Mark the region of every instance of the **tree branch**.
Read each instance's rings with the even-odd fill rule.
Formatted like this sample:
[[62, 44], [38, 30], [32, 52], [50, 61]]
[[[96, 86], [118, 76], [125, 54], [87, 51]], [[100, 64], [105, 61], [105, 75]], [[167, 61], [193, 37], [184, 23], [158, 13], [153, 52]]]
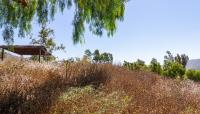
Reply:
[[14, 0], [23, 6], [26, 7], [28, 4], [27, 0]]

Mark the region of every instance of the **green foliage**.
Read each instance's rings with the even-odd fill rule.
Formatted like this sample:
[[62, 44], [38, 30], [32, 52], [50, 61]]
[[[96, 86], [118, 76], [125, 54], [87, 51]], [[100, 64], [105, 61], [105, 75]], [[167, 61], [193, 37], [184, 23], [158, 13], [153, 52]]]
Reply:
[[163, 68], [163, 75], [168, 77], [175, 78], [179, 76], [179, 77], [183, 79], [183, 77], [185, 73], [185, 69], [182, 64], [175, 62], [169, 61], [165, 61]]
[[112, 63], [113, 61], [113, 57], [111, 53], [105, 53], [107, 52], [103, 53], [100, 55], [100, 63]]
[[92, 55], [92, 52], [88, 49], [86, 50], [85, 51], [85, 56], [89, 57], [89, 59]]
[[125, 60], [123, 66], [129, 69], [130, 70], [148, 70], [148, 67], [146, 66], [144, 61], [139, 59], [135, 62], [131, 63], [130, 63], [126, 61]]
[[149, 67], [150, 71], [155, 73], [160, 74], [162, 73], [162, 68], [159, 62], [154, 58], [153, 58], [151, 62]]
[[147, 66], [146, 66], [144, 61], [138, 59], [137, 61], [132, 63], [125, 61], [124, 60], [123, 66], [129, 69], [130, 70], [146, 70], [157, 73], [157, 74], [162, 75], [173, 78], [175, 78], [179, 77], [183, 79], [184, 77], [185, 71], [186, 71], [185, 67], [189, 58], [187, 55], [183, 54], [180, 55], [178, 54], [174, 57], [172, 53], [169, 51], [165, 52], [167, 53], [164, 57], [164, 64], [162, 67], [161, 64], [154, 58], [153, 58], [148, 68]]
[[183, 65], [185, 69], [187, 63], [189, 59], [189, 57], [187, 55], [183, 54], [179, 55], [178, 53], [176, 57], [175, 56], [175, 61]]
[[178, 54], [174, 57], [170, 51], [165, 52], [168, 54], [164, 56], [164, 60], [165, 58], [164, 62], [168, 61], [175, 62], [176, 62], [183, 65], [184, 69], [185, 68], [187, 63], [189, 59], [189, 57], [185, 54], [180, 54], [182, 55]]
[[96, 64], [97, 63], [99, 62], [101, 58], [100, 57], [100, 53], [98, 49], [94, 51], [93, 56], [93, 60]]
[[112, 63], [113, 61], [113, 55], [111, 53], [103, 52], [105, 53], [100, 53], [98, 49], [93, 52], [95, 53], [91, 53], [91, 51], [87, 49], [86, 51], [85, 49], [85, 54], [83, 58], [87, 60], [88, 62], [101, 63]]
[[123, 66], [128, 69], [130, 70], [134, 70], [133, 63], [132, 63], [125, 61], [124, 60]]
[[147, 69], [147, 66], [146, 66], [144, 61], [139, 59], [137, 61], [133, 63], [133, 68], [136, 70], [143, 70]]
[[195, 81], [200, 81], [200, 71], [198, 70], [188, 70], [186, 73], [187, 78]]
[[168, 77], [175, 78], [179, 76], [179, 77], [183, 79], [183, 77], [185, 73], [186, 70], [185, 67], [189, 58], [187, 55], [183, 54], [182, 55], [176, 54], [178, 55], [174, 57], [169, 50], [168, 52], [167, 50], [167, 55], [163, 58], [165, 58], [164, 62], [163, 71], [163, 75]]
[[171, 52], [169, 51], [166, 52], [167, 55], [164, 56], [164, 62], [168, 62], [169, 61], [174, 62], [175, 61], [173, 56]]
[[[112, 36], [116, 29], [117, 29], [117, 24], [116, 26], [117, 21], [122, 21], [123, 19], [125, 8], [125, 4], [128, 0], [72, 0], [17, 0], [0, 0], [0, 28], [4, 29], [3, 35], [4, 40], [5, 40], [12, 43], [13, 39], [14, 29], [18, 29], [19, 30], [18, 34], [20, 37], [24, 37], [31, 33], [32, 23], [33, 19], [36, 19], [39, 25], [52, 21], [50, 20], [54, 20], [54, 17], [57, 12], [58, 11], [63, 12], [66, 7], [70, 9], [73, 4], [75, 8], [73, 23], [74, 28], [73, 29], [73, 39], [74, 43], [83, 42], [84, 42], [84, 34], [86, 24], [90, 25], [89, 26], [90, 31], [94, 34], [101, 36], [102, 35], [104, 30], [107, 31], [107, 36]], [[8, 36], [10, 37], [5, 37]]]
[[82, 61], [91, 62], [92, 60], [92, 53], [88, 48], [86, 51], [85, 49], [84, 55]]
[[[54, 40], [54, 33], [53, 29], [45, 27], [47, 26], [43, 24], [41, 31], [39, 33], [38, 39], [34, 38], [36, 39], [32, 39], [31, 45], [32, 44], [42, 45], [45, 46], [48, 52], [53, 53], [53, 51], [62, 50], [66, 49], [65, 48], [62, 44], [58, 46]], [[46, 61], [51, 61], [56, 59], [56, 57], [52, 56], [47, 56], [46, 59]], [[37, 56], [32, 56], [31, 59], [33, 60], [37, 60], [40, 58]]]
[[[115, 114], [119, 114], [123, 113], [123, 109], [124, 110], [129, 106], [127, 105], [131, 102], [132, 98], [127, 95], [126, 94], [125, 92], [121, 91], [116, 91], [109, 93], [104, 92], [93, 88], [93, 87], [89, 85], [90, 86], [80, 87], [73, 87], [69, 88], [66, 92], [62, 93], [60, 97], [59, 98], [58, 102], [63, 103], [60, 105], [66, 105], [71, 106], [70, 109], [70, 112], [79, 113], [86, 113], [103, 114], [108, 112], [112, 109], [114, 109], [115, 113]], [[61, 110], [60, 106], [58, 106], [56, 110], [60, 112], [58, 113], [65, 113], [69, 112], [69, 110]], [[93, 108], [92, 112], [88, 111]]]

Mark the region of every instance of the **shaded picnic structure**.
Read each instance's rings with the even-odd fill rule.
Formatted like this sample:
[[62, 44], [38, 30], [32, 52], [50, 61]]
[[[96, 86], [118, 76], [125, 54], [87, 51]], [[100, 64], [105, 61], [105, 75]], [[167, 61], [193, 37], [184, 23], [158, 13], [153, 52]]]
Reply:
[[0, 45], [0, 49], [2, 49], [1, 54], [1, 58], [2, 62], [4, 59], [4, 55], [5, 51], [4, 53], [5, 50], [10, 51], [19, 55], [39, 55], [39, 62], [41, 62], [41, 59], [40, 59], [42, 55], [45, 59], [46, 56], [50, 56], [52, 54], [48, 52], [45, 46], [41, 45], [10, 45], [12, 46], [8, 45]]

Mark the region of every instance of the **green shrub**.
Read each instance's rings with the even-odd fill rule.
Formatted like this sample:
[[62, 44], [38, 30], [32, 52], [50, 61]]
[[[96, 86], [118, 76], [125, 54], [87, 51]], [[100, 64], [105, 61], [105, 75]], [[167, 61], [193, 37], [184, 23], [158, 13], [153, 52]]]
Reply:
[[147, 68], [147, 66], [146, 66], [144, 61], [139, 59], [137, 61], [133, 63], [133, 69], [136, 70], [146, 70]]
[[126, 61], [125, 60], [123, 66], [129, 69], [130, 70], [148, 70], [148, 68], [143, 60], [138, 59], [136, 62], [130, 63]]
[[195, 81], [200, 81], [200, 71], [198, 70], [189, 70], [186, 72], [186, 76], [189, 77], [187, 78]]
[[114, 112], [117, 114], [121, 114], [128, 107], [130, 102], [131, 102], [132, 98], [128, 96], [125, 92], [121, 91], [114, 91], [110, 93], [103, 92], [96, 89], [92, 86], [86, 86], [84, 87], [73, 87], [69, 88], [66, 92], [62, 93], [57, 104], [59, 104], [54, 107], [54, 109], [50, 111], [50, 112], [58, 114], [68, 114], [69, 112], [73, 112], [73, 114], [89, 114], [87, 113], [94, 114], [105, 114], [105, 113], [113, 111]]
[[157, 60], [153, 58], [149, 66], [150, 71], [155, 73], [160, 74], [162, 73], [162, 68], [160, 64]]
[[175, 62], [167, 61], [169, 62], [165, 62], [163, 70], [163, 75], [169, 77], [173, 78], [177, 78], [178, 76], [183, 79], [184, 73], [185, 75], [185, 70], [184, 66], [179, 63]]
[[124, 60], [123, 67], [124, 67], [130, 70], [134, 70], [131, 68], [133, 68], [133, 64], [129, 62], [125, 61]]

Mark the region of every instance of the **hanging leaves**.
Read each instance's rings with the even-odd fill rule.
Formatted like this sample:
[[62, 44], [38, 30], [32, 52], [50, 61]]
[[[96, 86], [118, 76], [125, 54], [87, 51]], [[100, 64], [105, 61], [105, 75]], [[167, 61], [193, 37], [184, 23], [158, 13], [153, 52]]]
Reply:
[[[112, 36], [116, 30], [117, 28], [117, 20], [122, 21], [124, 16], [125, 4], [128, 0], [0, 0], [0, 27], [4, 29], [8, 29], [8, 26], [12, 28], [9, 29], [17, 29], [19, 30], [18, 35], [20, 37], [24, 37], [30, 34], [32, 25], [31, 24], [34, 18], [35, 19], [36, 19], [39, 25], [44, 24], [54, 19], [55, 13], [56, 15], [57, 11], [63, 12], [67, 6], [67, 8], [70, 8], [73, 4], [75, 8], [73, 23], [74, 28], [73, 31], [73, 40], [75, 44], [78, 43], [83, 43], [84, 41], [84, 37], [85, 25], [88, 24], [90, 30], [93, 34], [101, 36], [103, 33], [103, 31], [107, 31], [107, 36]], [[5, 39], [5, 40], [9, 41], [9, 37]], [[6, 34], [1, 34], [4, 35]]]

